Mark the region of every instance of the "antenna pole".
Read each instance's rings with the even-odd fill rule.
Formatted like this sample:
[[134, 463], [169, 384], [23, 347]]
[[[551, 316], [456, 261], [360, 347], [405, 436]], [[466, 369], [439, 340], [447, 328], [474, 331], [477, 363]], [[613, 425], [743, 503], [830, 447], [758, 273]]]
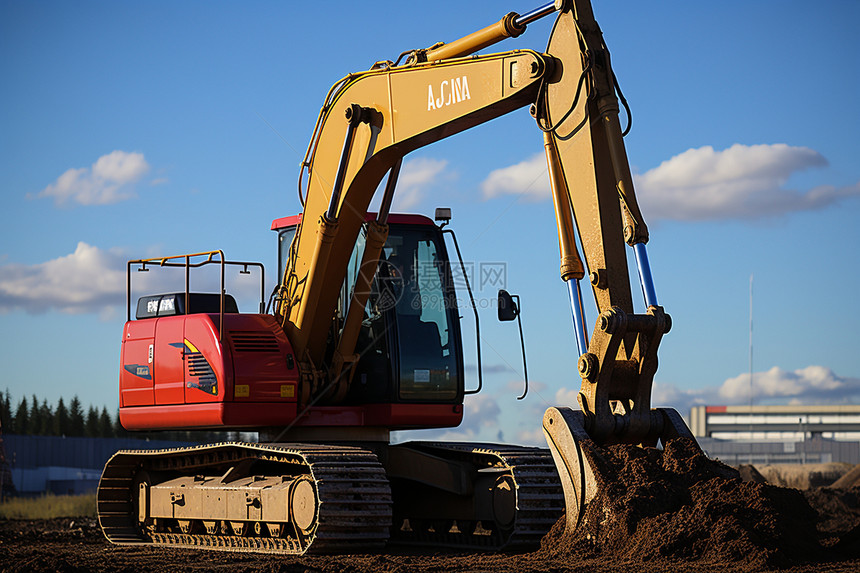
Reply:
[[749, 462], [752, 466], [753, 460], [753, 419], [752, 415], [753, 397], [753, 288], [754, 276], [751, 272], [749, 284], [749, 422], [750, 444], [750, 457]]

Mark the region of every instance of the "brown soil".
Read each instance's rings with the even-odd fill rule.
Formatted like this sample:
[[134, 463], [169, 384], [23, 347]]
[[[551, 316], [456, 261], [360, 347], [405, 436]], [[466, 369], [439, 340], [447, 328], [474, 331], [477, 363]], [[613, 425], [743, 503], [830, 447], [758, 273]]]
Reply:
[[835, 488], [849, 488], [860, 484], [860, 463], [840, 478], [830, 485]]
[[819, 463], [817, 464], [775, 464], [763, 465], [756, 468], [768, 483], [779, 486], [804, 490], [813, 488], [830, 486], [846, 474], [852, 469], [852, 465], [845, 463]]
[[[736, 470], [705, 457], [693, 442], [680, 439], [669, 443], [664, 451], [623, 446], [600, 448], [595, 462], [602, 485], [599, 495], [589, 505], [575, 534], [565, 536], [561, 522], [544, 538], [543, 551], [552, 556], [601, 556], [647, 563], [669, 560], [721, 567], [728, 566], [755, 569], [781, 568], [812, 562], [819, 563], [840, 558], [860, 558], [860, 546], [839, 541], [860, 523], [858, 500], [859, 489], [836, 494], [810, 492], [807, 498], [799, 491], [742, 479]], [[827, 503], [827, 507], [817, 511], [809, 502]]]
[[807, 501], [816, 511], [816, 527], [823, 546], [836, 548], [848, 552], [853, 548], [855, 556], [860, 555], [860, 483], [849, 489], [842, 489], [830, 487], [813, 489], [804, 492]]
[[563, 517], [535, 552], [523, 554], [476, 554], [418, 551], [390, 548], [383, 552], [352, 555], [290, 557], [197, 550], [116, 547], [106, 542], [94, 520], [0, 521], [0, 571], [108, 571], [138, 573], [148, 571], [303, 572], [514, 571], [521, 572], [566, 571], [757, 571], [764, 570], [853, 572], [860, 570], [860, 485], [849, 489], [821, 488], [804, 492], [741, 480], [737, 471], [706, 458], [687, 441], [670, 442], [665, 451], [618, 446], [600, 449], [598, 461], [600, 474], [614, 477], [603, 484], [602, 491], [588, 507], [578, 530], [572, 535], [565, 534]]
[[767, 481], [765, 477], [752, 465], [748, 464], [743, 464], [738, 467], [739, 475], [743, 481], [747, 482], [766, 483]]

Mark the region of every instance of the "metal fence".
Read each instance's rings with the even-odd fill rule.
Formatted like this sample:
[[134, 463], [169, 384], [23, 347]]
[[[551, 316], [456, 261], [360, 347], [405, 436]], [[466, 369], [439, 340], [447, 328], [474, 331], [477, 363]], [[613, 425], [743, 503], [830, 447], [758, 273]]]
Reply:
[[108, 459], [117, 451], [123, 449], [136, 450], [169, 448], [191, 445], [187, 442], [183, 442], [126, 438], [99, 438], [15, 435], [3, 434], [3, 441], [12, 479], [19, 494], [32, 495], [47, 492], [59, 494], [76, 494], [95, 490], [102, 470]]

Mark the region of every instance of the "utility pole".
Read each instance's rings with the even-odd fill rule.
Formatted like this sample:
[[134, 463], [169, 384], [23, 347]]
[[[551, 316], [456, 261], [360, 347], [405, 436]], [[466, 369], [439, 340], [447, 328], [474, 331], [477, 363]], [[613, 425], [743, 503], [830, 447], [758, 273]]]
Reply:
[[753, 404], [753, 317], [753, 286], [754, 276], [751, 272], [749, 284], [749, 415], [749, 431], [750, 441], [749, 462], [751, 466], [753, 462], [753, 414], [752, 410]]

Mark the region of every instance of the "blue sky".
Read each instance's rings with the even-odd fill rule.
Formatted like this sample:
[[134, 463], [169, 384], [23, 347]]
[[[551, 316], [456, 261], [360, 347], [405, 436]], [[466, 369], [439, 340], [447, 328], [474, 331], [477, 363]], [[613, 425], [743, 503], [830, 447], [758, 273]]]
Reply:
[[[116, 407], [120, 336], [125, 314], [125, 260], [222, 248], [230, 259], [262, 261], [274, 278], [276, 244], [270, 220], [300, 211], [296, 193], [297, 171], [325, 93], [341, 77], [408, 50], [452, 40], [495, 21], [509, 11], [525, 12], [539, 4], [438, 1], [426, 6], [384, 1], [358, 11], [354, 3], [212, 2], [0, 2], [0, 320], [0, 385], [16, 399], [34, 393], [51, 401], [77, 394], [83, 403]], [[860, 363], [853, 317], [860, 278], [855, 242], [860, 203], [860, 165], [858, 161], [860, 44], [854, 26], [860, 19], [860, 4], [848, 0], [807, 3], [780, 1], [703, 3], [594, 1], [594, 9], [613, 57], [614, 69], [633, 111], [633, 130], [625, 139], [639, 199], [651, 230], [650, 254], [658, 295], [675, 325], [662, 344], [653, 402], [687, 411], [693, 403], [748, 403], [749, 280], [754, 273], [754, 401], [860, 402]], [[525, 109], [409, 155], [397, 200], [402, 209], [431, 215], [435, 206], [451, 206], [464, 258], [476, 264], [505, 262], [507, 289], [521, 295], [532, 391], [522, 403], [519, 345], [515, 326], [495, 324], [493, 309], [482, 311], [486, 391], [467, 401], [467, 420], [448, 437], [540, 443], [540, 418], [545, 407], [569, 402], [579, 386], [566, 292], [560, 278], [552, 206], [545, 188], [541, 136]], [[548, 19], [491, 50], [544, 49], [551, 24]], [[474, 368], [472, 328], [464, 308], [467, 361]], [[487, 286], [476, 294], [484, 306], [496, 292]]]

